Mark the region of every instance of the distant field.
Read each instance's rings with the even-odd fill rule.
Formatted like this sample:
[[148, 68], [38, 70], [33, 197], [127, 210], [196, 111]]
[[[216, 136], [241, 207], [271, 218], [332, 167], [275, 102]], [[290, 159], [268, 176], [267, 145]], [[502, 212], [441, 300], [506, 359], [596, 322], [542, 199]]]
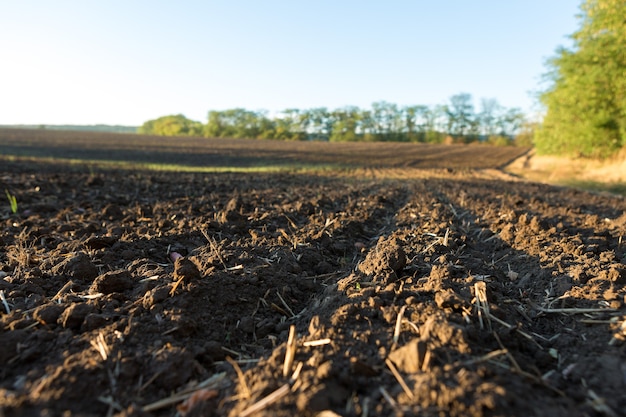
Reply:
[[383, 143], [362, 143], [292, 142], [261, 140], [191, 138], [181, 138], [90, 132], [15, 129], [0, 129], [0, 153], [4, 159], [42, 159], [56, 161], [82, 161], [92, 163], [127, 163], [143, 165], [164, 165], [183, 168], [253, 168], [276, 167], [391, 168], [448, 169], [484, 169], [501, 167], [527, 152], [526, 148], [473, 145], [438, 145], [389, 142]]

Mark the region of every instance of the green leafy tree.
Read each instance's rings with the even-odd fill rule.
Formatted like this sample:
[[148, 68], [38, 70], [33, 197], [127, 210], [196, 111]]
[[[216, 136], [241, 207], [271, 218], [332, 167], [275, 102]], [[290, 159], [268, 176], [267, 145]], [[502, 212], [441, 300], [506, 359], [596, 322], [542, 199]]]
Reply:
[[220, 111], [210, 111], [208, 115], [208, 119], [207, 123], [204, 127], [204, 136], [209, 137], [232, 138], [245, 138], [256, 139], [262, 137], [268, 133], [265, 131], [270, 125], [264, 112], [257, 112], [251, 111], [241, 108], [236, 108]]
[[533, 147], [533, 139], [535, 132], [539, 125], [537, 122], [524, 121], [520, 127], [516, 135], [515, 135], [513, 144], [516, 146], [525, 147]]
[[323, 107], [304, 110], [303, 113], [303, 117], [306, 121], [306, 129], [308, 134], [308, 138], [314, 140], [329, 140], [333, 127], [333, 123], [334, 121], [328, 109]]
[[329, 140], [334, 142], [339, 141], [356, 141], [360, 140], [357, 131], [359, 129], [360, 113], [360, 109], [357, 107], [349, 106], [333, 111], [333, 117], [334, 121], [333, 126]]
[[202, 123], [188, 119], [182, 114], [177, 115], [169, 115], [145, 122], [138, 130], [139, 134], [144, 134], [164, 136], [202, 136]]
[[541, 94], [541, 100], [547, 109], [542, 125], [535, 133], [535, 144], [539, 153], [602, 158], [611, 155], [625, 145], [626, 139], [626, 3], [622, 0], [585, 0], [581, 6], [580, 29], [572, 35], [573, 45], [571, 49], [561, 47], [548, 63], [549, 73], [545, 76], [551, 85]]
[[403, 132], [404, 124], [402, 119], [402, 115], [396, 104], [391, 103], [384, 101], [381, 101], [372, 103], [372, 116], [375, 128], [374, 133], [377, 141], [399, 141], [403, 140]]
[[401, 109], [404, 122], [404, 133], [405, 137], [404, 140], [412, 142], [425, 142], [426, 138], [427, 124], [429, 108], [423, 105], [416, 105], [414, 106], [406, 106]]
[[454, 137], [456, 141], [463, 142], [467, 142], [476, 139], [477, 127], [478, 127], [477, 120], [474, 110], [473, 100], [471, 95], [467, 93], [461, 93], [450, 97], [446, 110], [446, 114], [448, 118], [448, 133]]
[[527, 120], [523, 112], [518, 108], [510, 108], [501, 113], [496, 123], [498, 129], [497, 133], [503, 136], [514, 137]]
[[308, 118], [306, 112], [302, 112], [297, 109], [287, 109], [282, 112], [282, 116], [275, 119], [274, 121], [276, 128], [276, 132], [275, 139], [284, 140], [305, 140], [307, 137], [307, 131]]
[[500, 116], [504, 110], [504, 107], [500, 105], [496, 99], [481, 99], [481, 109], [477, 116], [478, 116], [479, 130], [482, 135], [489, 137], [498, 134], [498, 123]]
[[424, 114], [424, 120], [425, 142], [432, 143], [442, 143], [448, 131], [446, 128], [448, 123], [447, 118], [447, 106], [443, 105], [440, 105], [429, 108]]

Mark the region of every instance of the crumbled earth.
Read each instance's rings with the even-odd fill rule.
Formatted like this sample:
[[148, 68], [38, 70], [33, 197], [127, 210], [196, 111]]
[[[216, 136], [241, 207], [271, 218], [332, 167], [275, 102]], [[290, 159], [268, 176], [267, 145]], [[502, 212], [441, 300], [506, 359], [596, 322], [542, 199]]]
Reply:
[[622, 198], [542, 185], [472, 172], [440, 171], [412, 176], [409, 168], [401, 178], [382, 178], [381, 171], [357, 174], [182, 174], [130, 171], [96, 171], [2, 162], [0, 185], [18, 198], [18, 212], [13, 215], [5, 204], [0, 215], [0, 416], [202, 416], [619, 416], [626, 410], [626, 306], [626, 201]]

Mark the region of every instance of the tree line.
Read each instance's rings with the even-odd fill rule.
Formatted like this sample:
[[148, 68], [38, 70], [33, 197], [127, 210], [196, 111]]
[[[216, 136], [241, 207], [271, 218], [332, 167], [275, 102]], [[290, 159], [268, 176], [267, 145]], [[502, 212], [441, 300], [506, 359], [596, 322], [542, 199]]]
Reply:
[[401, 141], [405, 142], [458, 143], [485, 142], [500, 145], [518, 144], [529, 145], [524, 135], [527, 125], [524, 114], [517, 108], [506, 108], [493, 99], [482, 99], [478, 111], [474, 106], [472, 96], [466, 92], [451, 97], [448, 103], [436, 106], [416, 105], [402, 106], [384, 101], [374, 102], [369, 110], [350, 105], [332, 110], [323, 107], [310, 109], [288, 109], [270, 117], [267, 111], [253, 111], [242, 108], [209, 111], [206, 124], [192, 120], [180, 114], [165, 116], [145, 122], [139, 129], [139, 133], [168, 136], [199, 136], [217, 138], [247, 138], [252, 139], [341, 141]]

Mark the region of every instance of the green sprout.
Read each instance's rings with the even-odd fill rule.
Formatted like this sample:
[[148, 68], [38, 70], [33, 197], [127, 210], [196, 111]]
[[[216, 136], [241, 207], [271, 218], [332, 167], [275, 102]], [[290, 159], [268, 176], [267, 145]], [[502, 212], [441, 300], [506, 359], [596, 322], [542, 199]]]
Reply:
[[16, 197], [9, 192], [9, 191], [5, 189], [5, 192], [10, 204], [11, 211], [13, 214], [17, 213], [18, 208], [17, 201]]

